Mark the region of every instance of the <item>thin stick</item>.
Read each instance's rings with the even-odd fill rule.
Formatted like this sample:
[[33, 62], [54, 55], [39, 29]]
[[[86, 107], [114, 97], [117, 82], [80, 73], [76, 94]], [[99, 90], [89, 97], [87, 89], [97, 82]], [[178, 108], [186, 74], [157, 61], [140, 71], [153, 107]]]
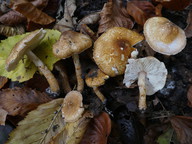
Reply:
[[99, 98], [102, 102], [105, 102], [106, 99], [103, 94], [99, 91], [98, 87], [93, 87], [93, 89], [95, 93]]

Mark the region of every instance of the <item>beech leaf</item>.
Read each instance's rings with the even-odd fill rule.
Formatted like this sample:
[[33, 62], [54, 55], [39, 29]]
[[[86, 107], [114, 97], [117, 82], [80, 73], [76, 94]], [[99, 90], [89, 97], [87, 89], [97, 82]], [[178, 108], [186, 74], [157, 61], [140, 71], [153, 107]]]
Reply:
[[184, 31], [185, 31], [186, 37], [188, 38], [192, 37], [192, 10], [190, 10], [188, 14], [187, 22], [187, 26]]
[[27, 116], [23, 121], [19, 122], [18, 127], [10, 134], [10, 138], [7, 144], [14, 144], [41, 143], [45, 143], [43, 144], [51, 143], [55, 143], [76, 144], [81, 138], [81, 136], [85, 130], [87, 124], [88, 124], [89, 120], [90, 119], [85, 116], [84, 116], [75, 122], [71, 123], [66, 123], [62, 117], [61, 111], [63, 100], [64, 99], [55, 99], [48, 103], [40, 105], [37, 109], [29, 113]]
[[100, 19], [99, 23], [99, 27], [98, 32], [99, 34], [104, 32], [108, 29], [112, 27], [124, 27], [130, 29], [132, 28], [134, 24], [125, 8], [122, 6], [122, 2], [119, 0], [115, 0], [113, 1], [107, 2], [104, 6], [100, 14], [101, 19]]
[[173, 134], [174, 130], [171, 128], [170, 127], [167, 131], [158, 137], [157, 142], [159, 144], [170, 144], [171, 142], [171, 141]]
[[33, 21], [35, 23], [43, 25], [47, 25], [55, 21], [55, 19], [49, 16], [48, 15], [37, 8], [31, 3], [26, 1], [19, 1], [15, 3], [14, 4], [12, 8], [16, 11], [20, 13], [25, 16], [28, 20]]
[[192, 117], [180, 116], [175, 116], [171, 118], [170, 121], [177, 135], [178, 139], [179, 140], [181, 144], [191, 144], [192, 142]]
[[107, 144], [107, 140], [109, 135], [111, 131], [111, 122], [110, 118], [108, 114], [104, 112], [103, 112], [98, 116], [94, 117], [91, 121], [80, 143], [81, 144]]
[[137, 23], [141, 25], [144, 25], [145, 21], [149, 18], [155, 16], [156, 16], [155, 10], [156, 12], [155, 8], [150, 2], [146, 1], [131, 1], [127, 3], [127, 10], [128, 14], [132, 16], [136, 22]]
[[[13, 81], [17, 81], [21, 82], [26, 81], [33, 77], [34, 73], [38, 70], [37, 69], [33, 63], [28, 59], [26, 55], [24, 57], [18, 64], [15, 70], [8, 72], [5, 69], [5, 61], [14, 45], [27, 35], [29, 33], [25, 33], [27, 34], [13, 36], [1, 41], [0, 46], [0, 76], [4, 76], [11, 79]], [[54, 56], [52, 52], [52, 45], [59, 39], [60, 33], [60, 32], [56, 30], [52, 30], [46, 29], [47, 33], [36, 49], [33, 51], [44, 63], [51, 71], [53, 67], [53, 64], [57, 62], [59, 59]]]

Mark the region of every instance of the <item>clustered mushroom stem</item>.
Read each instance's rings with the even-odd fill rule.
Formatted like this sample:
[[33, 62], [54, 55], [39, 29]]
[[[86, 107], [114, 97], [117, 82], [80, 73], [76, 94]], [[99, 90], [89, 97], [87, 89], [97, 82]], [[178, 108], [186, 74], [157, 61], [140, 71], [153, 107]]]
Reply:
[[79, 56], [78, 54], [73, 54], [73, 59], [75, 67], [77, 82], [77, 91], [82, 92], [84, 88], [84, 82], [82, 78], [81, 63], [80, 65]]
[[60, 75], [61, 75], [63, 80], [62, 83], [64, 92], [67, 93], [71, 91], [72, 90], [70, 86], [67, 74], [65, 68], [61, 63], [57, 63], [55, 66], [55, 68], [58, 72], [59, 70]]
[[53, 74], [51, 72], [41, 60], [30, 50], [26, 52], [26, 53], [28, 57], [35, 65], [36, 66], [37, 66], [40, 72], [44, 75], [48, 82], [50, 86], [50, 88], [52, 92], [57, 92], [55, 93], [59, 92], [60, 89], [59, 88], [58, 82], [57, 81]]
[[103, 103], [106, 99], [103, 94], [99, 91], [98, 87], [93, 87], [93, 89], [95, 93], [99, 98]]
[[142, 72], [139, 73], [138, 78], [139, 93], [139, 102], [138, 106], [140, 110], [145, 110], [147, 108], [146, 101], [146, 92], [145, 81], [146, 73], [142, 71]]

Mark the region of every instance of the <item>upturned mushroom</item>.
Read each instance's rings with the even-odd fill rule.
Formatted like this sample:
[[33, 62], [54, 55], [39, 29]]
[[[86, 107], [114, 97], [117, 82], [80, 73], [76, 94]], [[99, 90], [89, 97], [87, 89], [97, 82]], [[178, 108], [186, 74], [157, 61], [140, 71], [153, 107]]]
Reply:
[[164, 87], [166, 80], [167, 74], [167, 70], [163, 62], [161, 62], [157, 59], [153, 57], [144, 57], [146, 58], [134, 59], [130, 59], [128, 60], [129, 64], [127, 64], [123, 82], [126, 86], [127, 87], [129, 88], [133, 82], [134, 83], [138, 78], [139, 93], [140, 91], [139, 98], [139, 102], [138, 106], [140, 110], [144, 110], [147, 108], [146, 101], [146, 95], [152, 95]]
[[148, 44], [153, 50], [162, 54], [169, 55], [174, 55], [178, 53], [184, 49], [186, 45], [186, 39], [185, 32], [180, 28], [176, 25], [167, 19], [163, 17], [152, 17], [147, 20], [144, 25], [144, 35]]
[[92, 40], [86, 35], [76, 32], [70, 30], [62, 33], [59, 40], [53, 45], [53, 52], [56, 57], [62, 58], [64, 59], [72, 56], [73, 58], [74, 63], [75, 67], [77, 82], [77, 90], [81, 92], [83, 90], [84, 86], [84, 82], [82, 78], [81, 65], [80, 63], [78, 54], [91, 47], [92, 45]]
[[65, 97], [63, 102], [63, 106], [61, 112], [62, 110], [62, 115], [66, 123], [67, 122], [74, 122], [79, 119], [84, 111], [82, 100], [83, 100], [82, 95], [80, 92], [76, 91], [72, 91], [68, 93]]
[[95, 93], [99, 98], [102, 102], [105, 102], [105, 98], [103, 94], [99, 91], [98, 87], [104, 85], [105, 81], [109, 78], [109, 76], [105, 74], [99, 69], [94, 69], [90, 71], [86, 76], [85, 81], [87, 85], [87, 86], [92, 87]]
[[136, 32], [130, 30], [122, 27], [115, 27], [111, 28], [104, 33], [95, 41], [94, 46], [93, 54], [93, 58], [100, 69], [106, 74], [112, 77], [123, 74], [125, 70], [127, 61], [127, 59], [131, 57], [131, 52], [135, 50], [132, 46], [143, 40], [143, 36], [142, 36]]
[[58, 94], [59, 90], [60, 90], [59, 87], [58, 83], [56, 79], [49, 69], [47, 67], [32, 51], [33, 49], [37, 47], [37, 46], [44, 37], [46, 33], [46, 31], [42, 29], [41, 29], [30, 33], [30, 34], [25, 37], [14, 46], [9, 55], [7, 59], [6, 58], [6, 63], [5, 67], [8, 72], [16, 68], [16, 67], [18, 63], [22, 58], [22, 57], [26, 54], [31, 61], [37, 66], [40, 72], [44, 75], [48, 82], [50, 86], [50, 88], [53, 94]]

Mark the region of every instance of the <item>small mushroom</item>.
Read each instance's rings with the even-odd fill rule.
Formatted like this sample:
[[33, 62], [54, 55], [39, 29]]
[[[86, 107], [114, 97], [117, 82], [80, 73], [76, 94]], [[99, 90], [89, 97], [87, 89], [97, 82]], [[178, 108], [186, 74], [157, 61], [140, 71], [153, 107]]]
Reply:
[[65, 122], [74, 122], [79, 119], [84, 111], [82, 100], [83, 98], [82, 99], [82, 94], [80, 92], [76, 91], [72, 91], [68, 93], [65, 97], [63, 102], [62, 113], [63, 118], [64, 116]]
[[91, 47], [92, 45], [92, 40], [86, 35], [76, 32], [70, 30], [62, 33], [59, 40], [53, 45], [53, 52], [56, 57], [62, 58], [64, 59], [72, 56], [73, 58], [74, 63], [75, 67], [77, 82], [77, 90], [81, 92], [83, 90], [84, 86], [84, 82], [82, 78], [81, 65], [80, 63], [78, 54], [87, 49]]
[[114, 27], [112, 28], [111, 28], [104, 33], [96, 40], [94, 44], [93, 57], [96, 63], [101, 70], [106, 74], [112, 77], [117, 76], [115, 75], [120, 75], [124, 73], [126, 67], [127, 59], [131, 57], [131, 52], [135, 50], [132, 46], [143, 40], [143, 36], [135, 32], [125, 28], [121, 27]]
[[110, 77], [104, 73], [99, 69], [94, 69], [90, 71], [86, 76], [85, 81], [87, 85], [87, 86], [92, 87], [95, 93], [100, 99], [103, 103], [105, 100], [105, 98], [103, 94], [99, 91], [98, 87], [104, 84], [105, 83], [105, 79], [106, 80]]
[[153, 17], [149, 19], [148, 19], [144, 25], [144, 35], [148, 44], [153, 50], [162, 54], [169, 55], [174, 55], [178, 53], [184, 49], [186, 45], [186, 39], [185, 32], [180, 28], [176, 25], [167, 19], [163, 17]]
[[51, 91], [54, 93], [60, 92], [59, 91], [59, 87], [58, 83], [56, 79], [49, 69], [47, 67], [32, 51], [40, 42], [44, 37], [46, 33], [46, 31], [42, 29], [41, 29], [30, 33], [30, 34], [25, 37], [14, 46], [11, 52], [6, 60], [6, 69], [8, 72], [14, 69], [25, 54], [26, 54], [31, 61], [37, 66], [40, 72], [44, 75], [48, 82], [50, 86]]
[[140, 110], [144, 110], [147, 108], [146, 101], [146, 95], [152, 95], [156, 92], [164, 87], [166, 80], [167, 74], [167, 70], [163, 62], [161, 62], [157, 59], [153, 57], [144, 57], [146, 58], [134, 59], [130, 59], [128, 60], [129, 64], [127, 64], [123, 82], [128, 88], [130, 87], [132, 83], [134, 83], [138, 78], [139, 93], [140, 91], [139, 100], [139, 106], [138, 106]]

